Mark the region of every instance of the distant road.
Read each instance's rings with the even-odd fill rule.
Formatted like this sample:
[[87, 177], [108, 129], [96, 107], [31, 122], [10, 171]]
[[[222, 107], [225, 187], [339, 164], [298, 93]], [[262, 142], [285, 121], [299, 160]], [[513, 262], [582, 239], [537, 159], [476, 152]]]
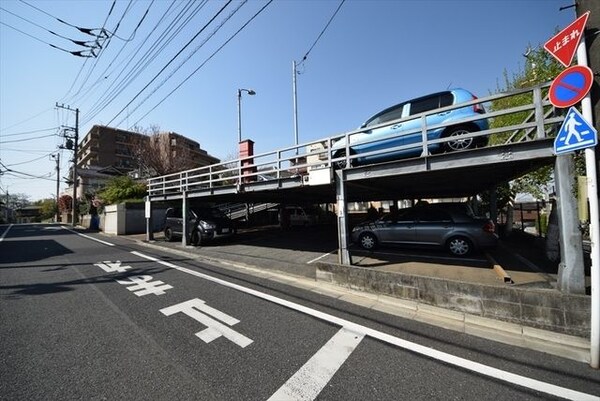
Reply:
[[369, 310], [310, 292], [224, 269], [184, 257], [175, 257], [157, 249], [140, 247], [124, 239], [74, 231], [51, 225], [0, 226], [0, 368], [0, 400], [345, 400], [495, 400], [600, 399], [600, 374], [585, 364], [490, 341]]

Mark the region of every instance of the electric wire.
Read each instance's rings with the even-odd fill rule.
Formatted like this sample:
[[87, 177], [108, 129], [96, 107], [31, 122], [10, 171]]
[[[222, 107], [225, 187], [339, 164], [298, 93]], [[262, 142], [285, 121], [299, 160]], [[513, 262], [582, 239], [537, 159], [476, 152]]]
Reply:
[[229, 0], [209, 21], [209, 22], [202, 27], [177, 53], [176, 55], [172, 57], [166, 65], [151, 79], [149, 83], [144, 86], [134, 97], [134, 98], [125, 105], [107, 124], [108, 126], [133, 103], [140, 95], [144, 91], [154, 82], [183, 51], [216, 19], [225, 9], [233, 0]]
[[44, 155], [31, 160], [26, 161], [17, 163], [9, 164], [5, 166], [6, 168], [19, 165], [27, 164], [40, 160], [56, 152], [51, 152]]
[[64, 52], [69, 53], [75, 56], [88, 58], [95, 57], [92, 55], [87, 55], [83, 53], [90, 50], [77, 51], [73, 51], [65, 49], [61, 47], [45, 41], [36, 37], [17, 28], [13, 27], [13, 26], [2, 21], [0, 21], [0, 25], [1, 24], [10, 28], [33, 39], [38, 41], [51, 47]]
[[2, 134], [1, 133], [0, 138], [16, 136], [24, 135], [48, 131], [53, 131], [61, 128], [58, 126], [55, 127], [35, 130], [21, 132], [6, 134]]
[[273, 0], [269, 0], [268, 2], [231, 36], [218, 48], [202, 63], [178, 85], [170, 92], [165, 96], [152, 108], [132, 125], [132, 127], [136, 125], [159, 106], [175, 92], [182, 86], [217, 54], [232, 40], [241, 32], [273, 2]]
[[18, 122], [6, 127], [0, 129], [0, 132], [2, 132], [12, 128], [16, 127], [32, 120], [52, 110], [54, 108], [48, 108], [24, 120]]
[[[226, 18], [224, 18], [221, 22], [187, 57], [180, 62], [178, 66], [173, 69], [170, 73], [139, 102], [132, 110], [128, 111], [128, 114], [132, 114], [155, 93], [159, 89], [169, 80], [173, 77], [175, 73], [193, 57], [209, 40], [213, 38], [220, 29], [237, 13], [242, 6], [246, 4], [247, 0], [243, 0]], [[123, 122], [128, 116], [127, 116], [116, 125], [120, 126]]]
[[311, 51], [312, 51], [323, 35], [328, 28], [335, 17], [338, 13], [345, 1], [346, 0], [341, 0], [341, 1], [337, 8], [325, 26], [312, 45], [306, 53], [299, 64], [299, 65], [303, 64], [306, 60]]
[[[98, 64], [100, 56], [104, 54], [107, 50], [110, 45], [112, 37], [108, 37], [99, 53], [94, 62], [88, 73], [81, 84], [78, 93], [79, 93], [85, 85], [88, 80]], [[130, 0], [126, 8], [118, 22], [114, 30], [115, 34], [119, 28], [121, 23], [126, 15], [129, 11], [133, 3], [133, 0]], [[112, 12], [116, 3], [116, 0], [114, 0], [110, 11], [109, 12], [109, 16]], [[108, 16], [105, 22], [105, 26], [109, 17]], [[102, 30], [104, 30], [104, 26], [103, 27]]]
[[[207, 0], [198, 5], [196, 9], [181, 22], [193, 4], [193, 0], [190, 0], [173, 20], [169, 20], [169, 15], [177, 10], [177, 6], [176, 2], [172, 2], [168, 9], [144, 40], [137, 48], [125, 58], [121, 64], [128, 62], [121, 70], [105, 91], [91, 107], [82, 120], [85, 124], [90, 121], [109, 104], [127, 87], [137, 78], [140, 73], [144, 70], [155, 60], [157, 56], [191, 20], [204, 6], [207, 2]], [[163, 32], [158, 34], [158, 39], [151, 44], [149, 49], [138, 60], [132, 67], [130, 60], [134, 60], [154, 33], [161, 25], [166, 23], [167, 27]], [[124, 74], [129, 66], [129, 70], [119, 82], [120, 77]], [[102, 80], [101, 76], [98, 80]]]
[[71, 27], [75, 28], [81, 32], [91, 36], [98, 36], [92, 32], [95, 30], [99, 30], [99, 28], [83, 28], [67, 22], [61, 19], [56, 17], [41, 9], [23, 0], [20, 0], [21, 2], [34, 9], [54, 19], [55, 19], [61, 23]]
[[70, 41], [75, 44], [84, 47], [93, 48], [93, 46], [88, 43], [96, 43], [93, 41], [81, 41], [72, 39], [63, 35], [57, 33], [43, 26], [12, 12], [1, 7], [0, 6], [0, 10], [12, 15], [26, 22], [46, 31], [47, 32], [60, 38], [66, 40]]
[[[85, 60], [80, 69], [69, 89], [68, 89], [66, 93], [66, 94], [61, 98], [64, 99], [70, 94], [82, 73], [85, 69], [88, 60]], [[113, 3], [105, 20], [100, 31], [104, 30], [106, 23], [112, 12], [114, 8], [116, 1], [117, 0], [113, 0]], [[99, 53], [96, 58], [97, 60], [100, 55]], [[86, 82], [82, 82], [82, 88], [85, 83]], [[99, 36], [96, 37], [99, 38]]]
[[1, 141], [0, 140], [0, 144], [12, 143], [21, 142], [39, 139], [55, 136], [57, 136], [57, 134], [55, 133], [53, 134], [52, 134], [41, 136], [30, 138], [24, 138], [15, 140]]
[[[99, 77], [106, 76], [107, 71], [111, 68], [113, 64], [119, 57], [129, 43], [127, 40], [126, 42], [121, 48], [117, 54], [110, 62], [107, 66], [102, 73], [99, 74]], [[146, 10], [142, 18], [138, 23], [132, 34], [132, 38], [135, 34], [148, 14], [151, 7], [154, 3], [154, 0], [152, 0], [150, 4]], [[80, 90], [80, 92], [84, 92], [88, 95], [91, 95], [90, 91], [103, 80], [100, 78], [84, 91]], [[70, 99], [75, 100], [77, 93]]]

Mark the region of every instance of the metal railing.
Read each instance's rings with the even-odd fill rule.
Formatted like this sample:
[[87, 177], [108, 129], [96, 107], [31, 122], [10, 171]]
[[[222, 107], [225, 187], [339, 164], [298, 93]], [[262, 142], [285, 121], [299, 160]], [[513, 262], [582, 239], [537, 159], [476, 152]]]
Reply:
[[[377, 125], [276, 150], [153, 178], [148, 180], [148, 191], [150, 196], [162, 196], [172, 194], [190, 193], [196, 191], [215, 191], [227, 187], [232, 187], [239, 191], [249, 184], [255, 185], [264, 182], [291, 180], [302, 182], [302, 177], [306, 176], [313, 170], [337, 168], [338, 162], [346, 166], [352, 165], [359, 158], [410, 151], [416, 152], [420, 151], [421, 157], [428, 157], [433, 148], [439, 148], [451, 140], [486, 138], [489, 146], [530, 141], [550, 137], [563, 120], [563, 116], [557, 116], [546, 95], [551, 84], [547, 83], [535, 87], [516, 90], [498, 94], [418, 114]], [[353, 155], [353, 140], [360, 133], [420, 119], [420, 127], [416, 129], [401, 131], [398, 135], [385, 137], [385, 141], [403, 136], [420, 133], [422, 141]], [[490, 128], [486, 130], [473, 132], [450, 138], [429, 139], [427, 134], [437, 129], [471, 123], [483, 118], [488, 120]], [[428, 124], [428, 117], [453, 110], [474, 106], [485, 105], [486, 113], [458, 120], [454, 120], [440, 124]], [[498, 110], [489, 106], [510, 102], [510, 98], [519, 98], [522, 104]], [[338, 141], [344, 142], [343, 152], [336, 153], [330, 148]], [[361, 144], [371, 143], [375, 144], [383, 139], [376, 139], [369, 141], [361, 141]], [[499, 124], [503, 119], [508, 123]]]

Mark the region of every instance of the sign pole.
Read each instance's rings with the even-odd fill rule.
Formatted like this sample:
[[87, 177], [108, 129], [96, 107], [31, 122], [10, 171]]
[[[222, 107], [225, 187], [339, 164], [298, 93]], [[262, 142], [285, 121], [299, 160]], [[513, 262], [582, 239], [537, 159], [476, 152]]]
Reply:
[[[590, 367], [597, 369], [600, 367], [600, 295], [598, 292], [600, 289], [600, 228], [599, 230], [600, 217], [597, 186], [596, 159], [594, 148], [585, 148], [585, 154], [588, 198], [590, 205], [590, 229], [591, 251], [591, 325], [590, 348]], [[582, 101], [582, 112], [585, 119], [593, 125], [593, 118], [591, 100], [589, 92]], [[579, 65], [587, 66], [587, 54], [584, 37], [583, 36], [577, 50], [577, 57]]]

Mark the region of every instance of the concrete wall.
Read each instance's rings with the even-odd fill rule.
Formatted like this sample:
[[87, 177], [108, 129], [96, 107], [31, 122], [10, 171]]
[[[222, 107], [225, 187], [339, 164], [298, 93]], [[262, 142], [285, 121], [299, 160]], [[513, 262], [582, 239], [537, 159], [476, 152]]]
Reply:
[[556, 290], [526, 289], [508, 286], [502, 287], [490, 286], [396, 273], [382, 272], [372, 269], [317, 262], [317, 281], [324, 281], [352, 289], [408, 299], [426, 304], [488, 318], [506, 321], [527, 326], [586, 338], [590, 336], [591, 301], [589, 296], [563, 294]]
[[[105, 206], [103, 223], [101, 225], [101, 229], [108, 234], [122, 235], [141, 234], [146, 232], [145, 206], [144, 203], [121, 203], [123, 204], [109, 205]], [[166, 209], [162, 208], [153, 208], [152, 212], [153, 224], [153, 232], [162, 230]]]

